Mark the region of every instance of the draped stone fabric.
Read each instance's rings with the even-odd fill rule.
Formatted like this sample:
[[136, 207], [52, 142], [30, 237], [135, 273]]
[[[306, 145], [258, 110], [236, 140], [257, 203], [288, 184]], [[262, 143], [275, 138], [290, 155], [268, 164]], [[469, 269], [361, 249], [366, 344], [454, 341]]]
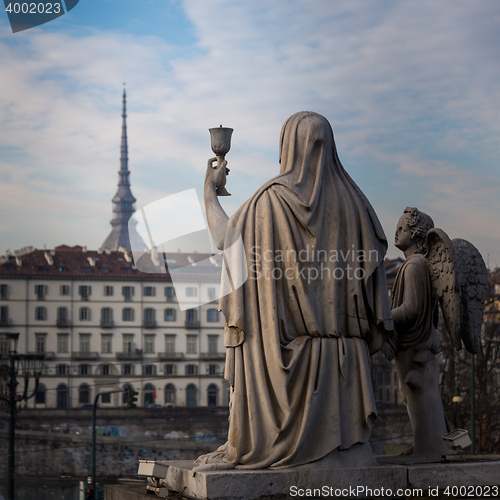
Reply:
[[[395, 331], [394, 336], [389, 339], [388, 343], [391, 347], [391, 358], [398, 351], [408, 349], [422, 344], [428, 340], [434, 331], [433, 319], [434, 315], [434, 302], [431, 292], [431, 283], [427, 264], [423, 255], [419, 254], [414, 254], [405, 261], [398, 271], [393, 288], [391, 302]], [[437, 353], [435, 345], [432, 350]]]
[[325, 118], [315, 113], [303, 112], [292, 115], [283, 126], [280, 142], [280, 174], [268, 182], [230, 218], [229, 224], [242, 234], [248, 266], [249, 278], [244, 285], [220, 300], [220, 307], [226, 319], [225, 342], [227, 349], [226, 376], [231, 386], [230, 420], [228, 442], [213, 455], [240, 468], [290, 467], [319, 460], [334, 450], [345, 450], [357, 443], [367, 443], [376, 411], [370, 376], [369, 354], [379, 349], [384, 339], [392, 333], [392, 322], [383, 262], [387, 244], [382, 228], [371, 205], [340, 164], [336, 151], [331, 126]]

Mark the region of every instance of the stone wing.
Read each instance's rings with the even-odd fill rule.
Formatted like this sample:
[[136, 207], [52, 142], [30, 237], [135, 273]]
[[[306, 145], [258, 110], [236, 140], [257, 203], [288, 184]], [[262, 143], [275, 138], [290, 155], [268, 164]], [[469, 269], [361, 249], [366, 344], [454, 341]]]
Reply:
[[430, 275], [433, 298], [439, 302], [442, 311], [447, 332], [452, 340], [454, 347], [459, 351], [462, 347], [462, 342], [460, 334], [460, 303], [459, 276], [458, 265], [453, 244], [445, 232], [437, 227], [428, 231], [426, 238], [428, 250], [425, 256], [426, 261]]
[[468, 241], [461, 239], [454, 239], [452, 242], [459, 269], [460, 311], [460, 336], [468, 351], [472, 353], [478, 353], [481, 348], [480, 336], [488, 284], [486, 266], [482, 257], [478, 250]]

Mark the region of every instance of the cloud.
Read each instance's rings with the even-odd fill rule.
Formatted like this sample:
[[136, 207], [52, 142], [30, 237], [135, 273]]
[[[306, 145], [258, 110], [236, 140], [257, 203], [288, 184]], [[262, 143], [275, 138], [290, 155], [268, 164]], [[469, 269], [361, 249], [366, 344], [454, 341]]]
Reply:
[[[67, 33], [33, 30], [14, 42], [4, 23], [0, 36], [0, 147], [5, 159], [0, 164], [3, 188], [15, 191], [19, 200], [16, 214], [35, 212], [34, 200], [45, 205], [45, 216], [56, 222], [61, 216], [60, 206], [82, 226], [66, 229], [52, 244], [64, 242], [98, 246], [106, 236], [110, 214], [109, 200], [114, 193], [119, 151], [121, 82], [126, 80], [129, 98], [129, 152], [133, 191], [141, 206], [173, 192], [201, 185], [207, 158], [211, 155], [208, 128], [221, 124], [234, 127], [233, 146], [228, 158], [232, 171], [227, 184], [234, 197], [223, 200], [230, 213], [276, 171], [280, 125], [293, 113], [306, 108], [322, 113], [331, 121], [342, 161], [371, 200], [389, 233], [408, 197], [443, 214], [443, 229], [456, 228], [456, 214], [471, 228], [471, 238], [480, 238], [500, 263], [499, 241], [485, 227], [497, 220], [486, 214], [500, 211], [494, 194], [499, 182], [498, 163], [500, 52], [500, 7], [494, 2], [443, 1], [402, 2], [256, 1], [250, 2], [187, 0], [183, 3], [197, 41], [190, 47], [173, 46], [161, 38], [86, 29]], [[5, 248], [20, 240], [20, 227], [25, 231], [24, 244], [29, 244], [35, 222], [14, 214], [2, 244]], [[10, 209], [3, 200], [4, 213]]]

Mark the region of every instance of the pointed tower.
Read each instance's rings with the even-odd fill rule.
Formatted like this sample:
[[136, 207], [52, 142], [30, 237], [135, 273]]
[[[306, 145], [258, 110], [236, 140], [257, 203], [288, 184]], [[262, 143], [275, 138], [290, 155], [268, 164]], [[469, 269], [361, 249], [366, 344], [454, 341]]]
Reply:
[[121, 246], [131, 251], [131, 239], [135, 250], [143, 250], [146, 245], [135, 229], [129, 238], [128, 222], [131, 216], [134, 212], [134, 204], [136, 200], [131, 192], [129, 178], [130, 172], [128, 169], [128, 151], [126, 121], [126, 93], [124, 88], [123, 95], [122, 128], [121, 145], [119, 178], [118, 179], [118, 189], [112, 200], [113, 210], [113, 218], [111, 221], [112, 230], [102, 245], [102, 249], [118, 250]]

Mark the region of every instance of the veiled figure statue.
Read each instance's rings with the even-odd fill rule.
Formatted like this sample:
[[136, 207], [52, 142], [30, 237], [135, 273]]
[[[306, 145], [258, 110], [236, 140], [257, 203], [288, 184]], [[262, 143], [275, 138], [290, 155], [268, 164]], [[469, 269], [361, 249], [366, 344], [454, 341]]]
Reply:
[[208, 168], [205, 183], [205, 200], [208, 222], [219, 249], [231, 247], [232, 238], [224, 228], [233, 228], [242, 236], [250, 277], [242, 286], [220, 300], [220, 309], [225, 317], [225, 345], [227, 349], [225, 377], [230, 383], [230, 409], [228, 441], [216, 451], [198, 458], [199, 469], [237, 468], [254, 469], [302, 466], [319, 461], [325, 467], [376, 465], [368, 443], [376, 410], [370, 374], [370, 354], [380, 349], [384, 339], [392, 334], [393, 326], [383, 263], [388, 243], [371, 204], [345, 171], [338, 159], [331, 126], [323, 116], [310, 112], [300, 112], [289, 118], [283, 126], [280, 141], [280, 173], [265, 184], [229, 219], [218, 202], [215, 189], [221, 181], [224, 162], [218, 169]]
[[404, 252], [406, 259], [397, 274], [392, 292], [391, 303], [395, 334], [383, 344], [382, 350], [389, 359], [395, 358], [398, 375], [413, 430], [413, 445], [403, 454], [411, 455], [411, 459], [438, 459], [450, 451], [442, 437], [450, 431], [446, 420], [439, 389], [439, 366], [436, 356], [440, 342], [436, 329], [438, 318], [437, 303], [441, 308], [446, 328], [456, 349], [460, 350], [463, 342], [470, 353], [477, 353], [481, 347], [480, 338], [481, 326], [487, 289], [487, 271], [482, 257], [472, 244], [462, 239], [450, 240], [444, 231], [435, 227], [431, 217], [415, 208], [406, 208], [398, 223], [395, 235], [395, 246]]

